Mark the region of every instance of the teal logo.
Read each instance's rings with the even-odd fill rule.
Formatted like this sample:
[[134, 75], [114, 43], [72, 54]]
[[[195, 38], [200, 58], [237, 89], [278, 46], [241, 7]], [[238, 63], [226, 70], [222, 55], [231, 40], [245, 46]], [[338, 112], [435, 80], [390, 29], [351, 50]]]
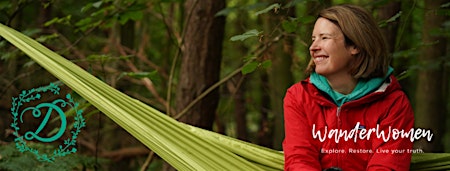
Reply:
[[[44, 102], [41, 102], [45, 95], [49, 94], [55, 96], [60, 94], [60, 89], [57, 84], [50, 83], [50, 85], [28, 90], [23, 90], [18, 97], [13, 97], [11, 111], [13, 119], [11, 126], [14, 131], [16, 148], [21, 152], [30, 152], [36, 155], [38, 160], [48, 162], [53, 162], [58, 157], [62, 157], [77, 151], [76, 146], [76, 140], [81, 129], [86, 126], [85, 120], [82, 115], [82, 110], [78, 109], [79, 103], [75, 102], [70, 94], [68, 94], [63, 98], [53, 100]], [[64, 137], [69, 137], [59, 142], [63, 142], [51, 153], [41, 153], [36, 149], [26, 144], [35, 141], [46, 143], [52, 143], [63, 138]], [[74, 110], [73, 123], [72, 125], [68, 126], [67, 119], [64, 109], [69, 110]], [[33, 125], [37, 125], [35, 130], [23, 130], [19, 127], [29, 124], [27, 123], [32, 123]], [[48, 135], [43, 132], [44, 129], [51, 130], [49, 129], [58, 130], [52, 135]], [[33, 118], [33, 121], [27, 122], [24, 118]], [[68, 127], [72, 127], [68, 134], [67, 132]], [[50, 121], [58, 123], [56, 124], [49, 124]], [[31, 115], [32, 117], [26, 117], [26, 115]]]

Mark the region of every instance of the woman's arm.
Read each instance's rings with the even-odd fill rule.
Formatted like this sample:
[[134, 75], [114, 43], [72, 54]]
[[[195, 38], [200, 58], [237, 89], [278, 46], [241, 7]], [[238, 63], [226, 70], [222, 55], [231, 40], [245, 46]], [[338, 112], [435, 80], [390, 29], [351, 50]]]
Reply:
[[[372, 145], [376, 152], [376, 149], [389, 150], [389, 153], [374, 153], [374, 154], [369, 161], [367, 171], [383, 170], [408, 171], [410, 166], [411, 158], [411, 151], [413, 144], [409, 138], [400, 138], [393, 140], [392, 133], [390, 138], [386, 143], [382, 138], [374, 139]], [[400, 96], [392, 105], [386, 117], [379, 122], [380, 129], [387, 133], [391, 129], [395, 129], [407, 131], [412, 130], [414, 123], [414, 116], [412, 108], [405, 94], [402, 91]]]
[[297, 170], [308, 171], [318, 171], [322, 170], [319, 160], [319, 150], [314, 144], [311, 131], [311, 126], [308, 122], [306, 115], [301, 106], [302, 103], [297, 100], [301, 100], [299, 93], [299, 85], [295, 85], [288, 90], [284, 99], [284, 109], [285, 131], [285, 139], [283, 143], [284, 154], [285, 158], [285, 171], [293, 171]]

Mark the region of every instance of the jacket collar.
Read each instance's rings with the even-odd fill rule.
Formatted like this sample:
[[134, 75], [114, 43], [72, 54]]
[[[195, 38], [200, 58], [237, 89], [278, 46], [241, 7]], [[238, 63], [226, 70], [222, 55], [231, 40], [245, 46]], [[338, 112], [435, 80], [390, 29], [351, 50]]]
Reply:
[[[349, 106], [360, 105], [372, 102], [386, 96], [394, 91], [402, 89], [399, 83], [396, 78], [392, 75], [390, 75], [385, 81], [385, 82], [374, 91], [356, 100], [350, 101], [342, 105]], [[301, 84], [308, 94], [317, 102], [321, 105], [324, 106], [333, 107], [337, 107], [337, 105], [336, 105], [328, 94], [320, 90], [315, 86], [311, 83], [310, 78], [306, 78], [308, 79], [302, 81]]]
[[314, 72], [310, 74], [310, 82], [314, 85], [321, 91], [327, 94], [331, 99], [337, 106], [342, 106], [344, 103], [356, 100], [361, 98], [374, 91], [378, 89], [392, 73], [394, 68], [390, 67], [389, 66], [387, 74], [383, 77], [378, 77], [365, 80], [359, 79], [354, 89], [351, 93], [345, 95], [340, 93], [333, 90], [329, 84], [329, 83], [325, 77]]

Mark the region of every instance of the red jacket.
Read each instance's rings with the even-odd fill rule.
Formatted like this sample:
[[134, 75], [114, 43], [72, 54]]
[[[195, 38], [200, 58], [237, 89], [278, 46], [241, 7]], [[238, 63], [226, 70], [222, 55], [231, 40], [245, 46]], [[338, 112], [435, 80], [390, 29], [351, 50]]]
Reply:
[[[382, 137], [380, 132], [385, 132], [384, 136], [393, 134], [387, 134], [394, 129], [409, 131], [413, 127], [414, 119], [413, 111], [407, 98], [394, 76], [390, 76], [390, 82], [386, 82], [377, 90], [359, 99], [345, 103], [341, 107], [337, 107], [327, 96], [310, 83], [308, 79], [296, 84], [289, 88], [284, 99], [285, 135], [283, 146], [285, 157], [285, 170], [319, 171], [332, 167], [340, 167], [343, 171], [384, 170], [408, 171], [411, 159], [411, 150], [413, 144], [409, 138]], [[345, 140], [343, 135], [337, 141], [335, 134], [328, 135], [332, 132], [340, 131], [346, 132], [350, 139]], [[380, 134], [374, 133], [377, 126]], [[368, 137], [369, 130], [373, 131]], [[365, 135], [361, 130], [365, 129]], [[325, 130], [329, 131], [324, 134]], [[382, 138], [390, 138], [389, 140]]]

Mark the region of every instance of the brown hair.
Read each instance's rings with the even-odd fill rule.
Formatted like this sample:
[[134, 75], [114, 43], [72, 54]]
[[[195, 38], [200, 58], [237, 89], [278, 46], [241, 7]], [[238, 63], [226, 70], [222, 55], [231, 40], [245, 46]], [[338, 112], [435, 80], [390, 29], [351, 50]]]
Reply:
[[[354, 56], [349, 73], [355, 78], [360, 78], [367, 79], [385, 76], [387, 72], [389, 64], [389, 57], [387, 47], [383, 37], [379, 28], [371, 14], [361, 7], [353, 5], [338, 5], [322, 10], [319, 14], [317, 18], [325, 18], [337, 25], [344, 34], [346, 46], [354, 45], [360, 52]], [[315, 65], [312, 59], [311, 59], [306, 70], [307, 73], [312, 73], [315, 69]]]

